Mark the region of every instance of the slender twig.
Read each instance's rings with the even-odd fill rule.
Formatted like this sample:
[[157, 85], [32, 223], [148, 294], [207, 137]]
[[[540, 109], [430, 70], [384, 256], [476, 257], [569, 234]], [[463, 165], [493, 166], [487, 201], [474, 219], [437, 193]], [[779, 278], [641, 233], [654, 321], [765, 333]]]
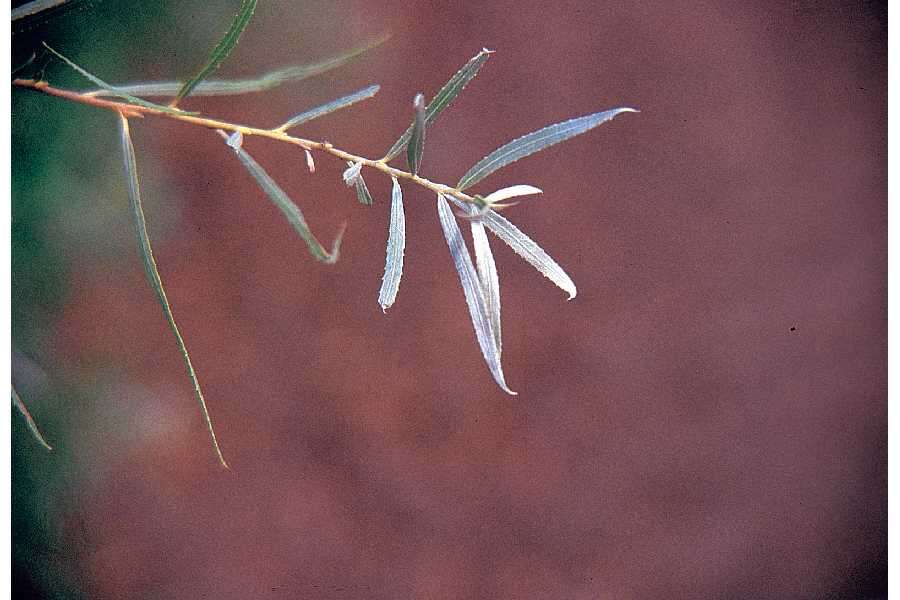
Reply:
[[29, 79], [16, 79], [11, 82], [15, 86], [32, 90], [71, 101], [113, 111], [128, 117], [158, 116], [210, 129], [238, 132], [245, 136], [259, 136], [298, 146], [307, 150], [324, 152], [342, 160], [361, 164], [382, 172], [391, 177], [408, 180], [435, 193], [452, 196], [464, 202], [478, 204], [478, 200], [453, 187], [434, 182], [409, 172], [390, 166], [386, 161], [369, 159], [337, 148], [328, 142], [320, 142], [292, 136], [279, 129], [264, 129], [222, 121], [193, 114], [161, 111], [152, 108], [121, 101], [116, 101], [80, 92], [52, 87], [48, 82]]

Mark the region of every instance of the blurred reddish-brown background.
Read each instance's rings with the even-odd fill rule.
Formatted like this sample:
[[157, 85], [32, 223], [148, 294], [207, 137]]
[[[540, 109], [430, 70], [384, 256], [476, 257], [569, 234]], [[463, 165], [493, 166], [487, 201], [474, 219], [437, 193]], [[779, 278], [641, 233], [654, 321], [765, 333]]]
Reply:
[[[509, 139], [556, 121], [625, 104], [642, 110], [496, 173], [477, 192], [526, 181], [546, 191], [507, 213], [566, 268], [580, 289], [572, 302], [498, 241], [494, 246], [502, 283], [505, 372], [518, 397], [504, 396], [485, 369], [429, 194], [408, 186], [406, 268], [397, 304], [384, 316], [376, 302], [384, 261], [389, 181], [369, 175], [375, 206], [362, 208], [340, 181], [341, 165], [321, 155], [317, 174], [306, 174], [302, 152], [253, 138], [244, 144], [301, 206], [317, 235], [329, 241], [343, 220], [349, 223], [341, 261], [332, 268], [318, 263], [213, 133], [150, 118], [133, 126], [157, 261], [205, 391], [232, 472], [218, 470], [178, 353], [142, 270], [131, 234], [112, 118], [85, 108], [68, 108], [72, 127], [89, 118], [102, 133], [82, 148], [93, 164], [57, 166], [72, 177], [43, 233], [64, 256], [67, 290], [16, 366], [61, 452], [45, 456], [16, 428], [17, 451], [30, 465], [15, 481], [40, 489], [50, 541], [22, 557], [23, 585], [46, 594], [56, 576], [93, 598], [873, 598], [886, 594], [886, 7], [871, 2], [641, 2], [481, 3], [289, 2], [264, 2], [222, 76], [242, 76], [328, 56], [390, 31], [392, 39], [343, 69], [262, 95], [189, 103], [211, 114], [259, 125], [275, 124], [309, 106], [377, 81], [383, 88], [375, 99], [308, 125], [303, 133], [369, 156], [381, 155], [408, 123], [414, 93], [431, 94], [483, 45], [498, 52], [429, 133], [423, 170], [428, 178], [451, 183], [478, 158]], [[124, 50], [127, 62], [100, 56], [116, 29], [89, 29], [91, 6], [68, 31], [65, 45], [88, 66], [108, 64], [119, 81], [189, 73], [225, 27], [236, 1], [178, 7], [161, 37]], [[60, 111], [60, 101], [16, 94], [13, 99]], [[50, 491], [30, 481], [50, 467], [57, 476]], [[63, 382], [78, 393], [38, 394]]]

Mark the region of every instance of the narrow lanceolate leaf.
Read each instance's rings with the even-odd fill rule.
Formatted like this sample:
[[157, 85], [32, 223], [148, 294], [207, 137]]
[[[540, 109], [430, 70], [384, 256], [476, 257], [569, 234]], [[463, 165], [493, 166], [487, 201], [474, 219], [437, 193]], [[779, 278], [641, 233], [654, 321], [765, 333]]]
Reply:
[[423, 94], [420, 93], [415, 96], [413, 105], [414, 105], [415, 116], [412, 134], [407, 149], [407, 163], [412, 174], [417, 176], [421, 163], [424, 149], [426, 125], [425, 120], [425, 106]]
[[[481, 218], [482, 223], [508, 245], [520, 256], [561, 289], [569, 294], [569, 301], [577, 295], [577, 290], [573, 281], [557, 263], [535, 242], [504, 217], [493, 210], [486, 210]], [[472, 210], [468, 204], [462, 202], [451, 196], [450, 199], [460, 208], [468, 212]]]
[[359, 203], [370, 207], [373, 203], [373, 199], [362, 175], [361, 174], [356, 178], [355, 189]]
[[183, 339], [175, 320], [162, 283], [152, 251], [142, 204], [134, 149], [130, 134], [128, 120], [120, 114], [119, 123], [126, 175], [128, 179], [129, 198], [134, 220], [135, 229], [147, 278], [157, 297], [169, 326], [175, 338], [186, 367], [217, 457], [223, 467], [228, 468], [217, 441], [209, 413], [199, 382]]
[[[467, 62], [438, 92], [426, 108], [425, 117], [426, 126], [432, 124], [437, 118], [459, 94], [466, 85], [474, 78], [493, 51], [482, 49], [478, 54]], [[408, 143], [412, 135], [415, 123], [413, 122], [389, 150], [383, 160], [388, 161], [396, 157]]]
[[589, 115], [551, 125], [516, 139], [497, 149], [479, 161], [462, 177], [457, 185], [457, 189], [463, 190], [480, 181], [497, 170], [520, 159], [590, 130], [624, 112], [639, 112], [631, 108], [618, 108]]
[[285, 131], [290, 128], [336, 111], [349, 106], [355, 103], [372, 97], [380, 90], [380, 85], [372, 85], [354, 93], [334, 100], [299, 114], [289, 120], [275, 129], [279, 131]]
[[[343, 231], [343, 226], [334, 240], [330, 254], [311, 232], [300, 209], [287, 195], [260, 165], [244, 150], [240, 147], [233, 147], [236, 155], [242, 164], [247, 169], [270, 199], [284, 215], [295, 230], [306, 243], [311, 254], [320, 261], [331, 264], [338, 260]], [[219, 130], [220, 135], [227, 141], [231, 138], [225, 132]]]
[[384, 274], [378, 300], [384, 312], [395, 302], [402, 274], [405, 245], [405, 217], [401, 189], [397, 178], [393, 176], [393, 180], [389, 233], [386, 252], [386, 261]]
[[[263, 75], [257, 78], [228, 80], [218, 80], [208, 79], [198, 83], [191, 92], [191, 97], [206, 96], [223, 96], [268, 91], [289, 82], [298, 81], [323, 73], [345, 64], [356, 57], [380, 44], [386, 39], [386, 36], [366, 45], [313, 64], [292, 66], [279, 69]], [[123, 93], [141, 97], [174, 97], [185, 84], [177, 81], [152, 81], [120, 84], [109, 87], [119, 94]], [[116, 94], [106, 89], [101, 88], [83, 91], [84, 95], [104, 96]]]
[[180, 100], [189, 95], [194, 88], [205, 78], [218, 69], [222, 62], [226, 59], [237, 44], [241, 34], [250, 22], [257, 4], [257, 0], [242, 0], [241, 6], [230, 27], [211, 53], [206, 63], [199, 72], [183, 85], [176, 95], [172, 105], [177, 104]]
[[515, 395], [508, 387], [505, 381], [500, 360], [500, 353], [492, 327], [489, 311], [479, 279], [455, 218], [445, 197], [439, 193], [437, 202], [440, 222], [455, 266], [461, 282], [478, 342], [487, 365], [497, 384], [507, 393]]
[[500, 298], [498, 272], [496, 266], [483, 223], [479, 220], [475, 220], [470, 223], [476, 261], [476, 269], [485, 299], [486, 306], [499, 356], [502, 352], [502, 343], [500, 313]]
[[133, 104], [161, 112], [188, 115], [193, 115], [198, 113], [187, 112], [149, 102], [132, 95], [121, 92], [109, 84], [79, 66], [44, 43], [44, 46], [53, 54], [59, 58], [84, 77], [100, 87], [108, 91], [110, 96], [123, 99]]
[[43, 447], [49, 451], [52, 451], [52, 447], [47, 442], [41, 433], [27, 408], [19, 396], [14, 387], [11, 387], [11, 396], [12, 402], [17, 408], [23, 416], [30, 431], [35, 438]]

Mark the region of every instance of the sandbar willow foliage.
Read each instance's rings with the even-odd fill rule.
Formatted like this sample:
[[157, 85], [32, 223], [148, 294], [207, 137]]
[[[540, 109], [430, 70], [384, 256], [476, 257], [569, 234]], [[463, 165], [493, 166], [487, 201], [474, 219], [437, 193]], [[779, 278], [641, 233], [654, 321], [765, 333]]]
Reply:
[[[576, 286], [569, 276], [539, 245], [500, 214], [510, 199], [542, 193], [540, 189], [522, 183], [481, 195], [469, 195], [466, 190], [511, 163], [590, 130], [625, 112], [638, 112], [625, 106], [591, 114], [544, 127], [504, 144], [471, 167], [454, 186], [433, 182], [421, 176], [427, 130], [479, 72], [493, 52], [484, 48], [461, 67], [428, 102], [421, 92], [413, 98], [411, 123], [381, 159], [369, 159], [321, 142], [293, 136], [287, 132], [309, 121], [374, 96], [380, 88], [377, 84], [306, 110], [272, 128], [256, 127], [219, 120], [178, 108], [180, 102], [190, 97], [257, 93], [338, 67], [384, 39], [313, 65], [286, 67], [253, 79], [239, 80], [209, 79], [234, 48], [253, 15], [257, 0], [243, 0], [229, 29], [196, 74], [184, 82], [158, 81], [111, 85], [47, 46], [47, 51], [84, 76], [96, 87], [88, 90], [63, 90], [41, 80], [16, 78], [12, 85], [116, 112], [135, 233], [148, 280], [157, 297], [181, 353], [217, 457], [222, 466], [228, 467], [215, 436], [211, 417], [185, 343], [178, 328], [154, 258], [142, 204], [137, 162], [129, 128], [130, 118], [154, 115], [213, 130], [300, 236], [314, 258], [327, 264], [338, 261], [343, 225], [328, 248], [311, 231], [301, 211], [266, 170], [241, 146], [245, 136], [259, 136], [303, 148], [309, 172], [314, 173], [316, 152], [344, 161], [343, 183], [354, 189], [358, 202], [369, 207], [374, 202], [363, 175], [376, 172], [392, 178], [389, 225], [384, 274], [377, 301], [384, 312], [395, 303], [402, 278], [406, 231], [402, 184], [421, 186], [434, 194], [436, 211], [454, 266], [457, 271], [480, 350], [497, 385], [507, 394], [517, 394], [508, 387], [502, 368], [501, 306], [498, 272], [487, 234], [488, 229], [571, 298], [576, 296]], [[39, 441], [49, 449], [14, 389], [11, 396]], [[469, 226], [475, 255], [474, 263], [457, 219]], [[406, 169], [390, 164], [405, 150]], [[169, 99], [167, 104], [152, 102], [146, 98]]]

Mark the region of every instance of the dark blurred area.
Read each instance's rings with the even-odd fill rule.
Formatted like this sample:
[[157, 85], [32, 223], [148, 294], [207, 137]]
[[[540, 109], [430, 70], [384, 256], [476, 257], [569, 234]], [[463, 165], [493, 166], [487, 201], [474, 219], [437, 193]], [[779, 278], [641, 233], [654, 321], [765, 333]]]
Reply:
[[[886, 251], [887, 229], [887, 7], [873, 2], [390, 3], [265, 1], [219, 77], [243, 77], [331, 56], [390, 32], [391, 40], [337, 71], [259, 95], [188, 99], [182, 106], [250, 125], [273, 126], [307, 108], [375, 82], [383, 86], [376, 98], [305, 125], [296, 133], [372, 157], [381, 156], [410, 121], [414, 93], [431, 95], [483, 45], [498, 52], [429, 132], [422, 171], [427, 178], [452, 184], [472, 163], [508, 140], [556, 121], [622, 105], [642, 109], [500, 171], [473, 191], [529, 182], [545, 192], [505, 213], [564, 266], [580, 288], [573, 302], [502, 244], [494, 243], [504, 299], [504, 368], [516, 398], [497, 389], [482, 360], [429, 193], [406, 186], [407, 264], [397, 303], [384, 316], [376, 301], [384, 264], [390, 181], [367, 175], [376, 205], [363, 208], [339, 179], [343, 164], [321, 155], [311, 176], [298, 149], [251, 138], [244, 145], [293, 197], [323, 241], [349, 222], [341, 260], [332, 267], [318, 262], [213, 132], [154, 117], [132, 122], [149, 228], [163, 281], [197, 369], [231, 472], [219, 470], [178, 352], [144, 274], [133, 234], [114, 115], [16, 88], [12, 95], [12, 333], [14, 382], [55, 450], [47, 454], [13, 413], [13, 583], [16, 598], [882, 598], [887, 594]], [[13, 63], [39, 52], [29, 72], [62, 87], [89, 88], [79, 76], [38, 49], [42, 40], [109, 82], [185, 78], [201, 65], [240, 3], [82, 1], [13, 29]]]

